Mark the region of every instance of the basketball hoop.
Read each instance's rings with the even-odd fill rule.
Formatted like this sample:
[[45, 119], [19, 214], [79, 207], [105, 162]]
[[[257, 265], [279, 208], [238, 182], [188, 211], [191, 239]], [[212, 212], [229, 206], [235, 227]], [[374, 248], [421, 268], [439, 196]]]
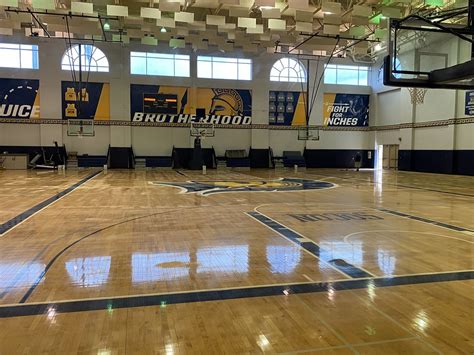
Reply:
[[214, 137], [215, 135], [215, 129], [214, 124], [201, 123], [197, 123], [191, 122], [190, 129], [190, 135], [193, 137], [198, 137], [202, 139], [208, 137]]
[[298, 128], [298, 140], [306, 141], [310, 141], [311, 140], [315, 141], [319, 140], [319, 129], [315, 127], [303, 126], [299, 127]]
[[408, 88], [408, 90], [410, 94], [411, 99], [411, 103], [412, 105], [423, 104], [424, 102], [424, 98], [428, 89], [424, 88]]
[[76, 136], [80, 138], [87, 137], [91, 137], [95, 135], [94, 126], [94, 119], [68, 119], [67, 136]]

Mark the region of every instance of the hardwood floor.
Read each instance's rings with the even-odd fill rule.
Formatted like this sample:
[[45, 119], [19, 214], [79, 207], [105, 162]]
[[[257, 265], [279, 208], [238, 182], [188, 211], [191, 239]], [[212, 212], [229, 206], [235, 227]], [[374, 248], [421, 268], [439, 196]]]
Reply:
[[474, 177], [399, 172], [345, 171], [322, 169], [231, 170], [221, 169], [206, 172], [164, 169], [98, 172], [92, 169], [61, 172], [0, 171], [0, 354], [153, 354], [321, 353], [326, 354], [472, 354], [474, 350], [474, 219]]

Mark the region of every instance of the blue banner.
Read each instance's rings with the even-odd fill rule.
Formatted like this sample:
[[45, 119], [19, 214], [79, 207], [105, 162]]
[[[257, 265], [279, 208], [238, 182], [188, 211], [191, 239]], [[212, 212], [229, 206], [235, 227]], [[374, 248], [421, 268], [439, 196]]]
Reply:
[[79, 84], [78, 82], [63, 81], [61, 82], [62, 102], [62, 119], [72, 119], [76, 118], [81, 119], [110, 120], [110, 85], [107, 83], [93, 83], [91, 82]]
[[269, 91], [269, 124], [272, 125], [290, 126], [303, 125], [307, 125], [306, 119], [305, 94], [300, 92], [280, 91]]
[[474, 91], [466, 91], [465, 100], [465, 114], [473, 116], [474, 114]]
[[40, 118], [39, 87], [39, 80], [13, 79], [0, 79], [0, 118], [20, 118], [24, 119], [35, 118]]
[[[131, 118], [132, 122], [144, 122], [178, 124], [196, 122], [216, 124], [247, 125], [251, 123], [252, 101], [252, 95], [250, 90], [236, 89], [208, 88], [180, 87], [155, 85], [130, 84], [130, 98]], [[204, 109], [204, 117], [196, 117], [197, 108]]]
[[358, 126], [369, 126], [369, 95], [353, 94], [344, 94], [324, 93], [323, 110], [323, 126], [347, 126], [351, 127]]

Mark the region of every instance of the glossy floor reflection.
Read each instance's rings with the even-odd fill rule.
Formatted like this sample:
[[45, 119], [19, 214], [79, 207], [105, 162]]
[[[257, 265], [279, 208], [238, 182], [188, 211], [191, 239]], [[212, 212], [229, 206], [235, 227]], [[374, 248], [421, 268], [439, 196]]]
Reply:
[[[397, 172], [359, 172], [307, 169], [296, 174], [291, 170], [210, 170], [205, 177], [198, 172], [161, 170], [109, 171], [84, 181], [93, 171], [86, 170], [48, 173], [0, 171], [0, 189], [9, 195], [0, 201], [0, 224], [13, 221], [0, 240], [0, 354], [23, 353], [209, 353], [308, 352], [341, 354], [350, 353], [470, 353], [474, 352], [473, 275], [474, 224], [472, 220], [474, 178]], [[15, 217], [36, 207], [36, 213], [25, 220]], [[22, 181], [17, 189], [13, 181]]]

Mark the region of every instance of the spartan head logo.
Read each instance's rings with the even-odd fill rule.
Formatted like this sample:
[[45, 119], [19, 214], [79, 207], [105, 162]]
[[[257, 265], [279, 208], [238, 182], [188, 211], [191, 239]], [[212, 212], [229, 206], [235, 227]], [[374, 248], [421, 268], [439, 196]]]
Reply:
[[156, 185], [177, 187], [182, 191], [179, 193], [188, 194], [192, 193], [204, 196], [219, 193], [242, 192], [276, 192], [293, 191], [312, 190], [332, 188], [337, 185], [329, 182], [315, 180], [292, 178], [282, 178], [271, 180], [240, 180], [236, 181], [224, 180], [217, 180], [177, 182], [153, 182], [152, 184]]
[[212, 89], [214, 96], [211, 103], [210, 114], [213, 115], [230, 115], [234, 116], [239, 115], [243, 115], [244, 106], [243, 101], [241, 97], [236, 90], [232, 89]]

